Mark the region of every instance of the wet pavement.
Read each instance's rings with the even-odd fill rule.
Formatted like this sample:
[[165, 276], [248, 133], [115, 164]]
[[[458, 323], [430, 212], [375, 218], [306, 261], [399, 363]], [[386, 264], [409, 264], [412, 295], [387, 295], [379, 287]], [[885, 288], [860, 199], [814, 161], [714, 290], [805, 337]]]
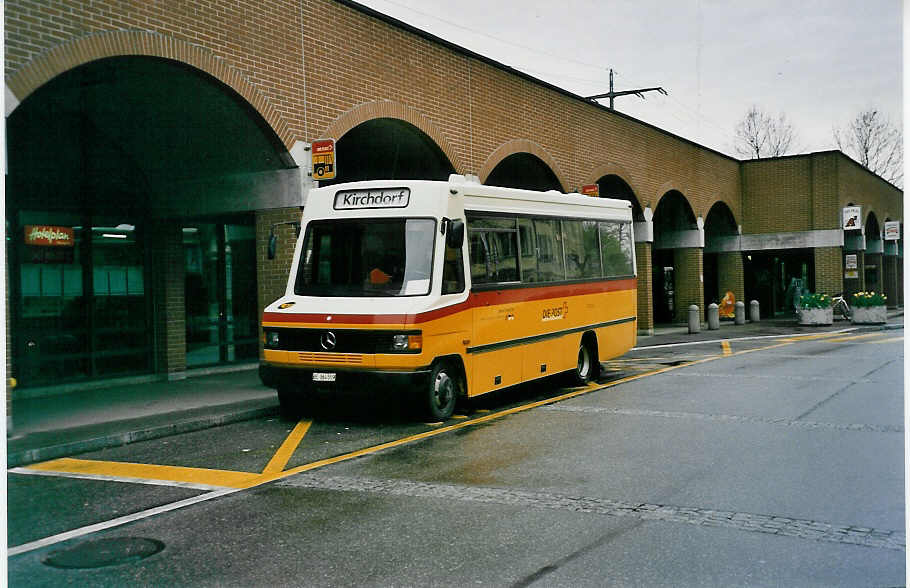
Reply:
[[[139, 440], [157, 438], [265, 416], [278, 414], [278, 403], [274, 390], [262, 386], [254, 364], [246, 369], [189, 378], [171, 382], [161, 381], [146, 383], [125, 382], [107, 387], [50, 396], [31, 397], [27, 390], [13, 391], [12, 426], [7, 433], [7, 463], [10, 467], [132, 443]], [[722, 321], [719, 331], [703, 329], [698, 333], [690, 334], [685, 326], [657, 326], [653, 335], [639, 336], [636, 348], [612, 367], [614, 371], [626, 369], [631, 373], [640, 372], [658, 362], [636, 364], [636, 354], [645, 350], [650, 354], [664, 347], [676, 349], [672, 362], [685, 361], [684, 352], [686, 345], [701, 345], [716, 341], [719, 345], [725, 340], [760, 340], [789, 335], [808, 335], [854, 329], [903, 328], [903, 310], [890, 310], [887, 325], [859, 327], [840, 320], [829, 326], [800, 326], [795, 319], [789, 317], [736, 325], [731, 321]]]

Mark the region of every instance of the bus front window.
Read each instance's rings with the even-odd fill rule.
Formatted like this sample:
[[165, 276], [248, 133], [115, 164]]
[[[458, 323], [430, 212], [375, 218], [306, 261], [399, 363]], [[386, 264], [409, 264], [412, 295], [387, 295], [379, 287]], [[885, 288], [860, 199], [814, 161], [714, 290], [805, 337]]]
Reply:
[[433, 250], [437, 223], [430, 219], [350, 219], [352, 220], [314, 221], [308, 226], [294, 291], [297, 295], [339, 297], [379, 297], [425, 295], [430, 292]]

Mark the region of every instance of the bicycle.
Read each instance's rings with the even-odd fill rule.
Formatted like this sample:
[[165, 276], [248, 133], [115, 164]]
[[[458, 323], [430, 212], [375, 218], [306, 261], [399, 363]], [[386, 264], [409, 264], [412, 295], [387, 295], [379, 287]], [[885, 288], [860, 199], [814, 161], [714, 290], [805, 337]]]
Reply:
[[835, 313], [841, 315], [843, 319], [850, 320], [851, 316], [851, 310], [842, 292], [833, 298], [832, 307]]

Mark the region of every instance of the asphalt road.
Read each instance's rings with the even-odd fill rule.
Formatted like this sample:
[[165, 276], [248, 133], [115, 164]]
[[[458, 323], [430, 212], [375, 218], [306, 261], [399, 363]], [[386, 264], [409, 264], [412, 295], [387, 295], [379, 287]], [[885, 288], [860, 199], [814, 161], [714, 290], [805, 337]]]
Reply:
[[445, 423], [415, 423], [396, 407], [358, 398], [301, 420], [261, 419], [9, 471], [9, 583], [13, 586], [102, 585], [284, 586], [896, 586], [905, 584], [903, 412], [903, 330], [806, 338], [782, 338], [636, 350], [614, 362], [599, 386], [560, 389], [561, 381], [550, 380], [489, 398]]

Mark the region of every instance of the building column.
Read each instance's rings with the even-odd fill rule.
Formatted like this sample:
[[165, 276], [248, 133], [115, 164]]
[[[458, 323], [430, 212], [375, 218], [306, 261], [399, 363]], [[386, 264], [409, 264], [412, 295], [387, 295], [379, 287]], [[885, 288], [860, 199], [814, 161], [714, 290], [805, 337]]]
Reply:
[[704, 301], [704, 266], [703, 249], [698, 247], [680, 248], [674, 250], [674, 264], [676, 275], [675, 293], [676, 301], [676, 322], [687, 322], [689, 305], [699, 305], [700, 315], [700, 321], [704, 321], [705, 316]]
[[168, 380], [177, 380], [186, 378], [186, 321], [185, 298], [185, 265], [182, 230], [178, 222], [155, 222], [151, 228], [152, 242], [152, 272], [154, 283], [156, 371], [167, 375]]
[[725, 252], [717, 254], [718, 264], [718, 285], [717, 300], [722, 300], [727, 291], [732, 291], [737, 301], [742, 301], [746, 304], [745, 296], [744, 271], [742, 253], [738, 252]]
[[637, 274], [637, 307], [638, 333], [642, 335], [653, 335], [654, 324], [653, 301], [653, 291], [652, 286], [653, 280], [652, 261], [652, 244], [648, 242], [635, 242]]
[[815, 292], [827, 294], [833, 296], [844, 291], [844, 281], [843, 256], [841, 247], [822, 247], [813, 249], [815, 273]]

